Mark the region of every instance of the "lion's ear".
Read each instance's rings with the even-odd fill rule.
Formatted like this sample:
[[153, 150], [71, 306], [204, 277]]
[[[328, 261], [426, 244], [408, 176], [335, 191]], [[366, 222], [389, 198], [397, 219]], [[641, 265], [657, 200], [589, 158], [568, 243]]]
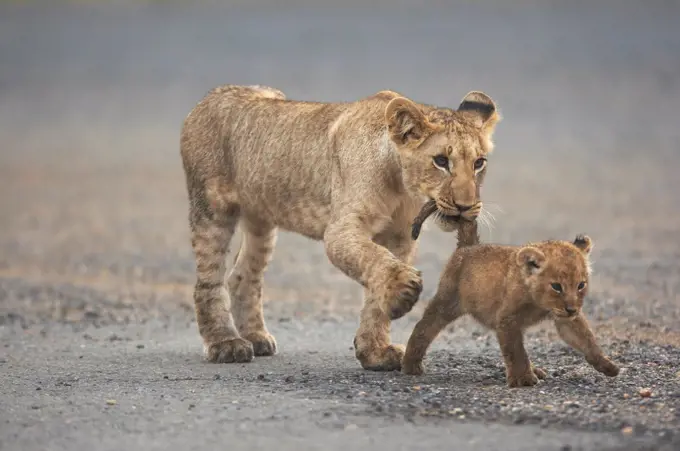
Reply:
[[459, 106], [458, 111], [464, 111], [472, 113], [476, 116], [478, 124], [484, 133], [489, 137], [492, 135], [496, 125], [501, 119], [499, 112], [495, 103], [488, 95], [480, 91], [471, 91], [463, 98]]
[[592, 240], [589, 236], [582, 234], [577, 235], [573, 242], [573, 244], [578, 248], [586, 255], [590, 254], [593, 246]]
[[516, 255], [516, 263], [520, 266], [526, 268], [529, 274], [535, 274], [541, 271], [545, 262], [545, 254], [538, 248], [531, 246], [525, 246], [518, 251]]
[[402, 97], [398, 97], [389, 102], [385, 111], [385, 117], [389, 133], [393, 141], [399, 145], [403, 145], [421, 142], [429, 133], [431, 129], [424, 115], [416, 105], [409, 99]]

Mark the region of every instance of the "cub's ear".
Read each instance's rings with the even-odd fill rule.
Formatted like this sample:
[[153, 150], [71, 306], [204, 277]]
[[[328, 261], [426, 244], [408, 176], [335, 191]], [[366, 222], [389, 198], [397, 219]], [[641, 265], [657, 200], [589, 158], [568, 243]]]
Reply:
[[478, 124], [486, 135], [490, 137], [492, 135], [496, 125], [501, 119], [501, 117], [494, 101], [487, 95], [480, 91], [471, 91], [463, 98], [459, 106], [458, 111], [466, 111], [476, 115]]
[[543, 252], [537, 248], [532, 246], [525, 246], [518, 251], [516, 255], [516, 262], [519, 266], [527, 268], [528, 271], [531, 275], [540, 272], [545, 262], [545, 256]]
[[578, 234], [572, 243], [584, 253], [584, 254], [589, 255], [593, 247], [592, 239], [588, 236], [583, 234]]
[[402, 145], [417, 143], [423, 140], [429, 133], [431, 129], [424, 115], [416, 105], [409, 99], [402, 97], [398, 97], [389, 102], [385, 111], [385, 117], [389, 132], [391, 137], [397, 144]]

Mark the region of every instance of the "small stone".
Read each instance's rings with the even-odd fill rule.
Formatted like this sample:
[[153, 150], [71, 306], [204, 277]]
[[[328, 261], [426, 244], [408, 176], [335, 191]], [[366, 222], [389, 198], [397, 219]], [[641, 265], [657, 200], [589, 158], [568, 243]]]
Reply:
[[293, 376], [288, 376], [284, 379], [286, 383], [293, 383], [295, 380]]
[[631, 396], [627, 393], [624, 393], [623, 396], [624, 399], [629, 399], [630, 397]]
[[461, 408], [454, 408], [454, 409], [449, 411], [450, 414], [455, 415], [459, 415], [463, 413], [463, 409]]
[[344, 429], [349, 431], [350, 430], [354, 430], [358, 429], [358, 426], [355, 424], [347, 424]]
[[580, 406], [580, 404], [576, 401], [565, 401], [563, 404], [564, 406], [572, 408], [579, 408]]
[[163, 378], [164, 379], [169, 379], [169, 376], [168, 375], [164, 375]]
[[189, 404], [188, 408], [191, 409], [195, 408], [196, 407], [195, 404]]
[[113, 406], [117, 404], [117, 401], [114, 399], [108, 399], [110, 400], [106, 400], [106, 404], [110, 406]]
[[137, 349], [144, 349], [145, 347], [145, 345], [143, 344], [137, 344]]
[[628, 436], [633, 434], [633, 427], [629, 426], [627, 426], [621, 429], [621, 433]]
[[213, 377], [214, 380], [219, 380], [221, 379], [221, 375], [219, 374], [215, 374]]
[[31, 409], [36, 410], [40, 409], [40, 406], [36, 405], [33, 405], [32, 404]]
[[648, 388], [643, 388], [639, 390], [639, 395], [644, 398], [648, 398], [652, 396], [652, 391]]
[[419, 386], [414, 386], [413, 385], [412, 390], [417, 391], [419, 391], [423, 389]]

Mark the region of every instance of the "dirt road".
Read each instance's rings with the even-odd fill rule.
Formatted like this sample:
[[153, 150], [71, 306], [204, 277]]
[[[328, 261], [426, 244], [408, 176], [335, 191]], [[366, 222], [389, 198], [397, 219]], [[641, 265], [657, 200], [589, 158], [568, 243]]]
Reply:
[[[677, 107], [680, 103], [680, 8], [672, 2], [571, 2], [434, 2], [419, 8], [406, 2], [341, 2], [296, 0], [283, 7], [270, 0], [249, 2], [133, 2], [0, 4], [0, 450], [199, 449], [217, 445], [233, 449], [327, 450], [344, 449], [679, 449], [680, 437], [680, 147]], [[483, 195], [497, 222], [481, 239], [509, 243], [587, 233], [594, 239], [594, 276], [586, 310], [605, 349], [624, 369], [617, 379], [603, 378], [557, 339], [550, 325], [531, 332], [527, 351], [551, 376], [533, 389], [509, 391], [504, 385], [501, 360], [494, 337], [466, 319], [439, 337], [426, 363], [428, 374], [419, 378], [362, 371], [350, 350], [360, 304], [360, 289], [327, 263], [322, 245], [283, 232], [266, 276], [267, 321], [279, 344], [280, 354], [244, 365], [205, 364], [191, 304], [194, 265], [189, 242], [186, 197], [177, 139], [182, 119], [207, 90], [222, 83], [270, 84], [292, 98], [349, 101], [382, 89], [394, 89], [424, 102], [455, 106], [466, 92], [479, 88], [495, 98], [503, 114]], [[424, 271], [425, 289], [417, 309], [395, 324], [394, 341], [404, 342], [436, 285], [439, 273], [456, 239], [428, 226], [422, 234], [417, 266]], [[640, 397], [640, 388], [650, 388], [652, 397]]]

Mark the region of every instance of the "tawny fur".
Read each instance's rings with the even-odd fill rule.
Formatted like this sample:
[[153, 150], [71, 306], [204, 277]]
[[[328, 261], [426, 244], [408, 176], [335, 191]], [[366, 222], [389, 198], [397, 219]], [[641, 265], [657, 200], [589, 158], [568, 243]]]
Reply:
[[508, 387], [532, 386], [545, 376], [545, 372], [531, 364], [523, 345], [523, 333], [525, 329], [545, 319], [552, 318], [561, 338], [569, 345], [583, 354], [588, 362], [598, 371], [610, 377], [617, 376], [619, 368], [602, 353], [581, 309], [588, 290], [590, 268], [588, 257], [593, 244], [588, 236], [579, 235], [573, 242], [551, 240], [519, 246], [506, 246], [478, 243], [476, 231], [470, 230], [465, 237], [459, 231], [459, 247], [450, 259], [441, 276], [438, 289], [410, 336], [403, 361], [402, 371], [407, 374], [417, 375], [424, 374], [423, 359], [430, 344], [447, 325], [463, 315], [469, 314], [482, 325], [495, 331], [505, 363]]
[[[364, 368], [375, 370], [399, 369], [404, 346], [390, 344], [390, 321], [409, 312], [422, 291], [421, 273], [410, 264], [416, 247], [409, 234], [412, 219], [426, 200], [435, 199], [440, 212], [437, 223], [443, 230], [455, 230], [459, 221], [476, 219], [482, 207], [479, 190], [486, 170], [486, 156], [492, 149], [492, 134], [499, 117], [493, 101], [481, 92], [470, 92], [456, 111], [413, 102], [394, 92], [384, 90], [370, 97], [347, 103], [321, 103], [287, 100], [282, 92], [264, 86], [224, 86], [215, 88], [202, 99], [185, 120], [181, 134], [181, 150], [190, 204], [190, 223], [198, 273], [194, 296], [198, 327], [210, 362], [248, 362], [256, 355], [274, 355], [277, 343], [264, 324], [262, 305], [263, 274], [273, 252], [277, 227], [323, 242], [330, 261], [344, 273], [365, 287], [365, 299], [355, 340], [356, 355]], [[245, 238], [225, 287], [225, 257], [235, 230], [240, 223]], [[434, 156], [445, 162], [444, 167], [436, 167]]]

